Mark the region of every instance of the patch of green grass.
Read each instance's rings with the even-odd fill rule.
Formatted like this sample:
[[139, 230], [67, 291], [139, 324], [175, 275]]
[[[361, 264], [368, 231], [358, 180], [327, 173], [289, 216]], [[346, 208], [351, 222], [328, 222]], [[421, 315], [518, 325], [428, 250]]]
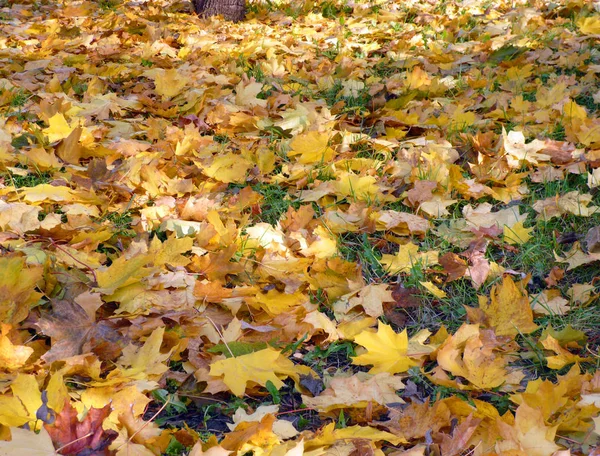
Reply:
[[304, 354], [303, 359], [304, 363], [313, 369], [319, 371], [331, 366], [336, 366], [337, 369], [346, 368], [351, 361], [350, 358], [356, 356], [354, 345], [349, 341], [334, 341], [326, 349], [319, 346]]
[[343, 5], [339, 6], [333, 1], [326, 1], [321, 4], [321, 13], [324, 18], [336, 20], [341, 15], [352, 14], [353, 8], [344, 3]]
[[564, 141], [566, 138], [566, 132], [564, 127], [562, 123], [557, 123], [554, 127], [552, 131], [547, 135], [549, 139], [551, 139], [557, 141]]
[[131, 228], [131, 224], [133, 220], [131, 210], [126, 210], [122, 212], [110, 212], [100, 219], [100, 221], [107, 220], [111, 222], [114, 232], [115, 236], [131, 237], [135, 237], [135, 232]]
[[102, 10], [107, 11], [114, 11], [116, 10], [118, 5], [119, 5], [119, 0], [98, 0], [98, 5]]
[[75, 94], [79, 96], [83, 95], [87, 92], [88, 88], [88, 84], [83, 82], [77, 82], [73, 84], [72, 88]]
[[162, 231], [160, 228], [156, 228], [150, 231], [150, 239], [152, 239], [156, 236], [161, 242], [165, 242], [167, 240], [168, 236], [166, 231]]
[[247, 75], [250, 79], [254, 78], [257, 82], [264, 82], [266, 78], [266, 77], [260, 65], [250, 65], [245, 71]]
[[230, 142], [230, 138], [226, 135], [219, 134], [215, 134], [213, 137], [213, 140], [218, 143], [221, 144], [226, 144]]
[[537, 92], [535, 91], [526, 91], [522, 93], [522, 96], [523, 100], [530, 102], [535, 102], [537, 99]]
[[368, 69], [368, 72], [373, 76], [383, 78], [388, 78], [398, 73], [404, 71], [404, 68], [399, 67], [393, 62], [382, 58], [373, 66]]
[[[299, 202], [290, 198], [287, 189], [276, 184], [271, 184], [259, 183], [252, 186], [252, 189], [263, 197], [262, 201], [259, 203], [260, 212], [253, 217], [253, 222], [265, 222], [275, 226], [291, 205], [296, 209], [299, 207]], [[246, 186], [245, 185], [235, 184], [230, 184], [229, 189], [236, 191]]]
[[171, 439], [168, 446], [162, 456], [183, 456], [188, 454], [189, 448], [180, 443], [176, 438], [171, 436]]
[[536, 318], [535, 321], [541, 328], [545, 328], [551, 325], [555, 330], [560, 331], [569, 325], [577, 330], [583, 331], [589, 339], [590, 346], [598, 347], [600, 343], [600, 309], [597, 300], [585, 306], [573, 306], [570, 311], [564, 315], [552, 314]]
[[369, 104], [371, 100], [371, 96], [369, 95], [367, 87], [359, 91], [354, 95], [348, 96], [343, 94], [343, 86], [341, 80], [336, 80], [333, 86], [316, 94], [316, 96], [325, 100], [330, 107], [341, 101], [344, 101], [344, 112], [355, 111], [362, 112], [364, 111], [369, 112]]
[[600, 108], [600, 104], [596, 103], [594, 99], [592, 94], [588, 93], [583, 93], [575, 97], [575, 101], [578, 105], [583, 106], [587, 109], [590, 114], [596, 113]]
[[341, 257], [347, 261], [356, 262], [362, 267], [362, 273], [367, 282], [378, 281], [386, 277], [386, 273], [380, 263], [381, 253], [373, 246], [373, 242], [366, 233], [342, 233], [338, 239], [338, 251]]
[[336, 59], [340, 52], [339, 43], [335, 43], [337, 44], [335, 46], [331, 46], [325, 49], [320, 50], [319, 53], [320, 55], [325, 57], [332, 61]]
[[52, 180], [52, 174], [48, 172], [36, 172], [31, 172], [23, 176], [15, 174], [9, 173], [3, 175], [6, 185], [12, 185], [16, 188], [33, 187], [38, 186], [36, 185], [46, 184]]
[[365, 142], [361, 142], [359, 143], [355, 143], [350, 146], [351, 150], [356, 153], [355, 158], [365, 158], [383, 161], [387, 158], [384, 154], [375, 150], [374, 150], [370, 144]]
[[[496, 259], [513, 269], [527, 273], [532, 273], [534, 280], [543, 286], [542, 280], [556, 264], [565, 269], [568, 264], [556, 263], [555, 253], [561, 256], [571, 248], [571, 243], [561, 245], [557, 237], [565, 234], [572, 233], [582, 239], [589, 229], [600, 224], [600, 214], [585, 216], [566, 214], [546, 220], [538, 217], [532, 206], [536, 201], [561, 196], [573, 191], [586, 192], [587, 188], [585, 175], [568, 174], [565, 179], [543, 183], [528, 183], [530, 194], [525, 203], [521, 205], [520, 212], [526, 211], [528, 215], [528, 221], [525, 226], [533, 227], [532, 237], [524, 244], [508, 249], [502, 249], [498, 252], [504, 257]], [[567, 272], [561, 284], [565, 291], [572, 283], [586, 283], [592, 280], [597, 274], [597, 269], [593, 265], [584, 265]], [[596, 195], [592, 204], [598, 204]]]
[[421, 267], [415, 266], [407, 276], [403, 276], [401, 280], [405, 287], [418, 289], [423, 291], [413, 296], [421, 302], [421, 306], [414, 308], [407, 308], [405, 312], [407, 317], [406, 326], [412, 334], [423, 329], [434, 331], [444, 325], [452, 334], [464, 323], [466, 316], [465, 306], [476, 307], [478, 302], [478, 294], [485, 294], [489, 284], [478, 290], [473, 287], [470, 279], [464, 278], [445, 284], [438, 284], [439, 288], [446, 292], [447, 296], [440, 299], [436, 298], [423, 288], [419, 282], [429, 280]]
[[565, 179], [540, 183], [536, 183], [528, 181], [527, 183], [530, 193], [528, 200], [531, 205], [537, 200], [559, 195], [563, 195], [571, 191], [580, 191], [584, 194], [587, 189], [587, 175], [567, 174]]
[[27, 94], [26, 94], [24, 90], [19, 90], [15, 91], [10, 101], [10, 106], [13, 108], [18, 108], [24, 106], [27, 101], [29, 98]]
[[237, 59], [236, 66], [241, 68], [244, 73], [249, 77], [247, 78], [253, 79], [257, 82], [263, 82], [266, 80], [266, 76], [260, 65], [256, 63], [250, 62], [244, 55], [240, 55]]
[[165, 412], [167, 416], [186, 412], [187, 408], [186, 404], [180, 399], [176, 393], [170, 393], [165, 389], [157, 389], [151, 392], [153, 399], [162, 405], [166, 403]]
[[252, 187], [257, 192], [263, 196], [263, 200], [260, 204], [260, 213], [258, 217], [260, 221], [268, 223], [272, 225], [276, 225], [284, 214], [292, 204], [292, 200], [289, 198], [287, 190], [278, 185], [272, 184], [258, 184]]

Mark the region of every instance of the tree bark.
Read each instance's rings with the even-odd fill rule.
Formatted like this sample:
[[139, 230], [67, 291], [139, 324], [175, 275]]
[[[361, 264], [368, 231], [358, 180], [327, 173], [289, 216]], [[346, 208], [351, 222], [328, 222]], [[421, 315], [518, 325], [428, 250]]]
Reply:
[[205, 17], [217, 15], [221, 15], [226, 19], [236, 22], [244, 19], [246, 13], [245, 0], [193, 0], [194, 8], [197, 14]]

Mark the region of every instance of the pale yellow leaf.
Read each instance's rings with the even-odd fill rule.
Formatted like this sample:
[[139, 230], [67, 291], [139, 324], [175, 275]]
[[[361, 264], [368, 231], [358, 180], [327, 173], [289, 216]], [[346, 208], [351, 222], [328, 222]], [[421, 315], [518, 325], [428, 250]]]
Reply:
[[29, 430], [18, 428], [11, 428], [11, 441], [0, 441], [0, 456], [59, 456], [59, 453], [56, 452], [50, 436], [47, 431], [43, 428], [37, 433]]

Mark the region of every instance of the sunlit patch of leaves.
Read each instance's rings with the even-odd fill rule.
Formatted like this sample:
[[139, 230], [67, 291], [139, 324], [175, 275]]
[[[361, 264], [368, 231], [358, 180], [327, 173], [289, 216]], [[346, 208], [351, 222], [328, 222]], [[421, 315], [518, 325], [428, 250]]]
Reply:
[[[575, 456], [599, 443], [591, 422], [599, 414], [577, 404], [597, 394], [599, 326], [597, 267], [600, 193], [598, 183], [598, 54], [594, 37], [600, 35], [600, 17], [590, 4], [571, 2], [559, 5], [500, 1], [468, 2], [250, 1], [248, 20], [238, 24], [193, 16], [188, 3], [102, 1], [64, 4], [0, 2], [5, 64], [0, 73], [0, 286], [6, 298], [0, 306], [0, 368], [6, 379], [0, 398], [12, 415], [0, 412], [0, 424], [11, 428], [12, 441], [0, 441], [0, 450], [50, 435], [40, 453], [53, 453], [66, 444], [93, 445], [76, 427], [89, 426], [109, 442], [111, 429], [119, 429], [119, 439], [111, 449], [88, 448], [93, 452], [146, 452], [171, 456], [219, 450], [248, 454], [300, 452], [299, 442], [320, 442], [308, 451], [372, 454], [426, 445], [429, 452], [466, 454], [503, 445], [526, 454], [528, 442], [519, 440], [522, 429], [535, 429], [551, 455], [568, 445]], [[559, 392], [568, 378], [567, 406], [547, 416], [514, 398], [546, 379]], [[428, 400], [423, 412], [440, 406], [441, 415], [423, 422], [424, 433], [405, 441], [401, 425]], [[286, 421], [303, 436], [280, 439], [269, 420]], [[265, 417], [228, 426], [234, 414], [259, 412], [275, 406]], [[564, 299], [546, 314], [537, 307], [545, 292]], [[581, 416], [575, 427], [559, 428], [574, 408]], [[537, 209], [543, 203], [557, 216], [545, 218]], [[533, 404], [563, 401], [539, 396]], [[480, 427], [491, 437], [482, 449]], [[554, 342], [546, 336], [552, 331], [564, 331]], [[523, 411], [537, 419], [522, 423]]]

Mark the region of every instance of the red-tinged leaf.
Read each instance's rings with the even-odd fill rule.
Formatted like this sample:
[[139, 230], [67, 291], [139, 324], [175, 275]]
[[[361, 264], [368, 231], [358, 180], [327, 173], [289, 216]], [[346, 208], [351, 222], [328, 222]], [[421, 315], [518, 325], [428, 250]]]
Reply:
[[103, 421], [107, 418], [111, 411], [111, 406], [108, 404], [104, 407], [100, 409], [94, 408], [89, 409], [83, 420], [79, 421], [77, 418], [77, 412], [70, 402], [67, 402], [61, 413], [58, 414], [53, 425], [44, 425], [50, 435], [55, 446], [60, 454], [67, 456], [109, 456], [108, 447], [117, 436], [117, 432], [110, 430], [104, 430], [102, 426]]

